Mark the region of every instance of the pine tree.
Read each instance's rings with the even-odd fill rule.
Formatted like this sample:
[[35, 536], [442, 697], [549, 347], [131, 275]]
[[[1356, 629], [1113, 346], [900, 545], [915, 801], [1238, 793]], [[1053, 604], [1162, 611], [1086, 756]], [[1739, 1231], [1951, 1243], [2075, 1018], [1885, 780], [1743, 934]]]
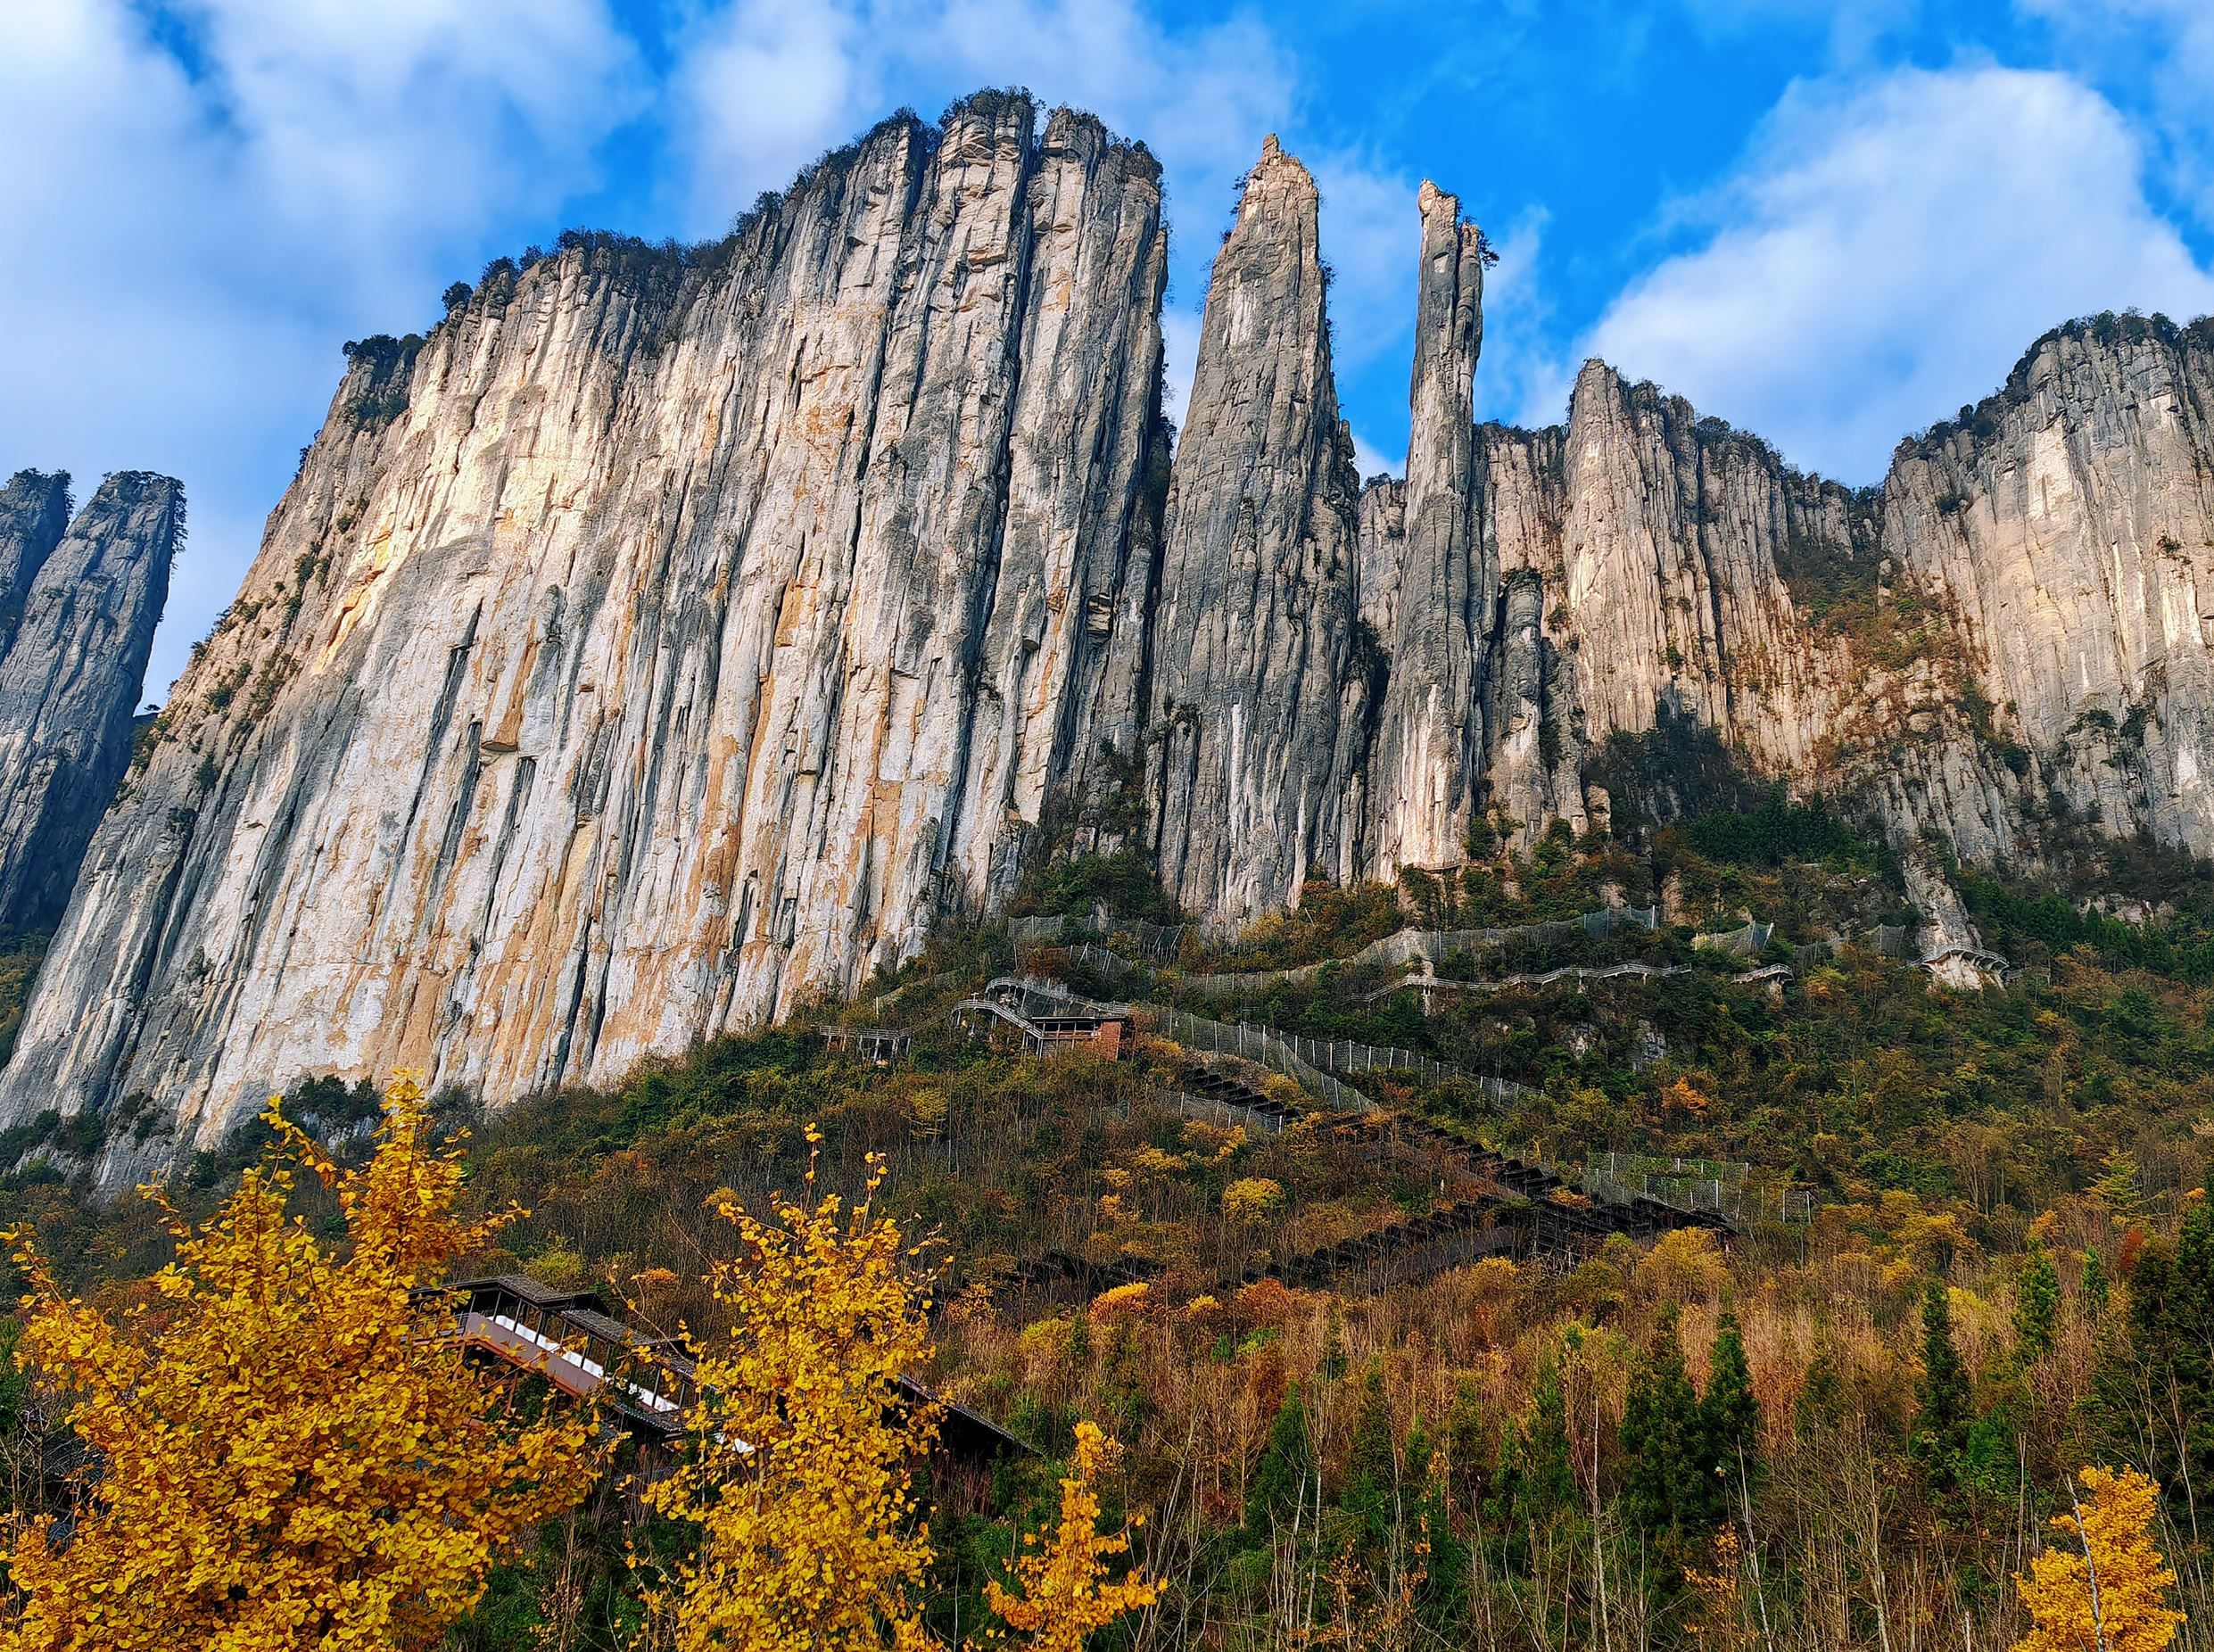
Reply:
[[1801, 1440], [1810, 1440], [1821, 1428], [1840, 1426], [1846, 1415], [1848, 1397], [1826, 1328], [1817, 1330], [1814, 1356], [1808, 1368], [1805, 1381], [1795, 1402], [1794, 1430]]
[[1439, 1633], [1458, 1618], [1466, 1597], [1466, 1548], [1454, 1533], [1448, 1499], [1449, 1467], [1444, 1453], [1434, 1449], [1426, 1430], [1418, 1420], [1410, 1425], [1401, 1450], [1403, 1483], [1415, 1489], [1410, 1527], [1416, 1552], [1407, 1557], [1409, 1571], [1420, 1574], [1415, 1603], [1422, 1622]]
[[1325, 1381], [1334, 1383], [1342, 1377], [1348, 1368], [1342, 1333], [1342, 1316], [1339, 1307], [1334, 1301], [1329, 1310], [1320, 1364], [1320, 1374]]
[[2157, 1240], [2146, 1245], [2133, 1273], [2127, 1299], [2132, 1342], [2161, 1402], [2152, 1408], [2155, 1427], [2170, 1434], [2170, 1448], [2187, 1456], [2194, 1482], [2214, 1474], [2214, 1198], [2195, 1194], [2173, 1245]]
[[1301, 1506], [1307, 1503], [1314, 1475], [1314, 1458], [1305, 1408], [1296, 1381], [1288, 1389], [1271, 1425], [1269, 1434], [1247, 1484], [1244, 1506], [1244, 1534], [1247, 1543], [1256, 1547], [1272, 1542], [1277, 1528], [1290, 1524]]
[[1527, 1558], [1529, 1532], [1546, 1529], [1578, 1507], [1566, 1427], [1565, 1399], [1557, 1365], [1549, 1359], [1539, 1370], [1528, 1414], [1508, 1424], [1503, 1432], [1492, 1496], [1487, 1507], [1490, 1525], [1499, 1534], [1502, 1554], [1510, 1566], [1522, 1565]]
[[1486, 1458], [1482, 1405], [1474, 1383], [1465, 1376], [1459, 1379], [1447, 1416], [1443, 1448], [1447, 1461], [1449, 1497], [1458, 1509], [1474, 1510], [1479, 1507], [1484, 1483]]
[[1649, 1533], [1699, 1532], [1716, 1523], [1721, 1497], [1706, 1417], [1687, 1373], [1673, 1325], [1665, 1329], [1659, 1346], [1633, 1373], [1626, 1399], [1621, 1439], [1628, 1461], [1623, 1494], [1625, 1511], [1639, 1528]]
[[2086, 1248], [2083, 1254], [2080, 1284], [2086, 1315], [2094, 1325], [2105, 1316], [2111, 1295], [2111, 1284], [2102, 1257], [2095, 1248]]
[[1749, 1482], [1758, 1466], [1761, 1413], [1753, 1388], [1739, 1324], [1734, 1314], [1725, 1310], [1721, 1318], [1713, 1349], [1709, 1384], [1701, 1403], [1708, 1463], [1724, 1486], [1724, 1503], [1741, 1475]]
[[2057, 1268], [2042, 1241], [2032, 1237], [2020, 1280], [2013, 1317], [2018, 1362], [2026, 1367], [2036, 1363], [2052, 1351], [2055, 1337], [2060, 1301], [2060, 1286]]
[[1942, 1280], [1931, 1279], [1926, 1285], [1923, 1309], [1923, 1363], [1918, 1387], [1918, 1407], [1910, 1441], [1912, 1453], [1939, 1491], [1956, 1490], [1968, 1446], [1973, 1408], [1966, 1369], [1953, 1341], [1947, 1290]]
[[2140, 1164], [2136, 1155], [2117, 1145], [2107, 1152], [2102, 1162], [2102, 1174], [2094, 1186], [2093, 1194], [2115, 1221], [2126, 1224], [2134, 1220], [2144, 1205]]
[[1396, 1522], [1398, 1467], [1392, 1447], [1391, 1414], [1379, 1367], [1372, 1362], [1363, 1375], [1361, 1396], [1349, 1454], [1346, 1480], [1339, 1500], [1341, 1507], [1357, 1521], [1361, 1541], [1372, 1557], [1383, 1553]]

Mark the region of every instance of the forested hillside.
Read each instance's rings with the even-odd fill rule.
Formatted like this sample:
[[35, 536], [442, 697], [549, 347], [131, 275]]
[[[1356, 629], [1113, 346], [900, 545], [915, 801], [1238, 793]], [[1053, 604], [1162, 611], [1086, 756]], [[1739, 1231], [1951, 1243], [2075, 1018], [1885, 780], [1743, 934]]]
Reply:
[[[467, 1200], [530, 1210], [452, 1270], [596, 1289], [639, 1328], [708, 1336], [728, 1314], [706, 1278], [732, 1241], [718, 1207], [765, 1211], [816, 1163], [820, 1186], [858, 1195], [880, 1154], [882, 1193], [933, 1293], [928, 1382], [1036, 1450], [963, 1489], [938, 1483], [929, 1622], [943, 1636], [974, 1621], [1087, 1419], [1123, 1442], [1108, 1511], [1136, 1514], [1135, 1561], [1164, 1593], [1109, 1634], [1149, 1646], [2008, 1646], [2029, 1627], [2019, 1590], [2086, 1465], [2136, 1466], [2162, 1489], [2153, 1536], [2178, 1573], [2186, 1646], [2214, 1631], [2202, 1499], [2214, 1473], [2214, 1215], [2204, 1189], [2214, 1129], [2214, 898], [2203, 867], [2144, 847], [2086, 847], [2036, 880], [1986, 874], [1966, 884], [1994, 968], [1976, 988], [1949, 987], [1898, 944], [1912, 914], [1896, 860], [1846, 816], [1757, 793], [1617, 843], [1553, 834], [1520, 856], [1495, 843], [1458, 876], [1310, 893], [1297, 911], [1219, 944], [1177, 921], [1134, 859], [1060, 859], [1025, 885], [1008, 923], [942, 929], [920, 958], [860, 996], [754, 1038], [714, 1040], [609, 1089], [564, 1089], [489, 1111], [457, 1093], [440, 1100], [441, 1129], [467, 1128]], [[599, 1496], [505, 1561], [453, 1645], [615, 1645], [640, 1610], [624, 1544], [685, 1540], [621, 1489], [618, 1467]], [[52, 1119], [13, 1133], [8, 1201], [92, 1301], [130, 1302], [171, 1243], [144, 1204], [93, 1202], [77, 1180], [100, 1148]], [[343, 1158], [364, 1152], [376, 1094], [318, 1080], [292, 1089], [285, 1111]], [[1025, 1049], [1014, 1022], [1103, 1007], [1137, 1027], [1125, 1058]], [[180, 1210], [209, 1210], [267, 1136], [256, 1125], [170, 1186]], [[19, 1507], [35, 1499], [47, 1401], [18, 1386], [9, 1415]], [[299, 1199], [314, 1231], [341, 1232], [337, 1210], [311, 1188]], [[995, 981], [1012, 1020], [976, 1010]]]

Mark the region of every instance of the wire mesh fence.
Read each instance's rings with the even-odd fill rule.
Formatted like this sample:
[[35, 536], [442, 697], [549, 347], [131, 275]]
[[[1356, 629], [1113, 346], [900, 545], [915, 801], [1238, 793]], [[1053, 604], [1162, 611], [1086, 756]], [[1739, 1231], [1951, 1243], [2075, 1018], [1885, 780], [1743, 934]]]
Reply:
[[1583, 1191], [1597, 1197], [1617, 1201], [1643, 1197], [1680, 1210], [1712, 1211], [1741, 1227], [1749, 1220], [1768, 1220], [1800, 1226], [1811, 1219], [1813, 1193], [1759, 1177], [1748, 1164], [1657, 1158], [1611, 1152], [1587, 1163], [1580, 1178]]
[[1307, 1061], [1290, 1040], [1264, 1028], [1240, 1023], [1226, 1024], [1164, 1006], [1147, 1008], [1162, 1031], [1188, 1048], [1217, 1053], [1231, 1054], [1265, 1065], [1291, 1078], [1311, 1095], [1339, 1110], [1370, 1111], [1373, 1104], [1365, 1096]]
[[1716, 951], [1737, 956], [1756, 956], [1765, 950], [1776, 927], [1772, 922], [1753, 919], [1737, 929], [1696, 935], [1693, 943], [1695, 947]]

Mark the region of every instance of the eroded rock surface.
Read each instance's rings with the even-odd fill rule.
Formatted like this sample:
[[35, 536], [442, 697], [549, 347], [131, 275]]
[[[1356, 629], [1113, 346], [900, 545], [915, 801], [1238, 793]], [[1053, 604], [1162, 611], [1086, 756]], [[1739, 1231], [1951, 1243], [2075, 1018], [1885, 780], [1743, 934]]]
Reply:
[[984, 907], [1008, 880], [1052, 797], [1117, 783], [1136, 743], [1157, 525], [1159, 315], [1165, 253], [1156, 163], [1087, 118], [989, 94], [955, 106], [940, 128], [898, 118], [816, 167], [723, 244], [682, 258], [635, 244], [587, 239], [483, 286], [426, 339], [361, 345], [230, 616], [182, 683], [151, 764], [100, 830], [0, 1087], [0, 1114], [158, 1095], [178, 1127], [147, 1156], [204, 1140], [303, 1072], [377, 1074], [401, 1064], [502, 1097], [569, 1080], [605, 1080], [707, 1033], [786, 1014], [913, 952], [937, 913]]
[[69, 478], [21, 472], [0, 498], [0, 929], [44, 927], [62, 915], [86, 847], [130, 759], [134, 713], [183, 525], [183, 488], [172, 479], [141, 471], [111, 475], [62, 533]]
[[1309, 872], [1329, 877], [1340, 864], [1346, 780], [1359, 755], [1343, 705], [1358, 615], [1359, 483], [1332, 376], [1314, 182], [1271, 138], [1248, 179], [1209, 290], [1187, 417], [1177, 447], [1167, 511], [1152, 706], [1152, 797], [1157, 857], [1165, 884], [1191, 912], [1219, 922], [1293, 904]]
[[[1314, 182], [1272, 139], [1247, 181], [1210, 288], [1191, 401], [1172, 463], [1159, 396], [1165, 244], [1157, 168], [1086, 118], [991, 94], [956, 105], [938, 128], [898, 118], [810, 171], [722, 245], [682, 255], [591, 236], [488, 282], [426, 339], [362, 344], [229, 619], [181, 684], [153, 756], [95, 836], [0, 1089], [0, 1120], [157, 1096], [168, 1133], [109, 1147], [111, 1181], [212, 1139], [277, 1085], [409, 1066], [501, 1101], [798, 1011], [911, 955], [938, 918], [987, 913], [1053, 844], [1144, 844], [1187, 912], [1225, 927], [1295, 904], [1304, 883], [1455, 864], [1485, 816], [1516, 834], [1605, 828], [1623, 799], [1593, 782], [1601, 748], [1689, 722], [1755, 773], [1866, 801], [1905, 848], [1937, 833], [1964, 859], [2031, 858], [2053, 813], [2214, 854], [2206, 764], [2214, 748], [2214, 327], [2103, 318], [2040, 340], [2002, 393], [1902, 450], [1882, 488], [1855, 491], [1797, 474], [1764, 444], [1594, 361], [1580, 374], [1565, 425], [1532, 432], [1472, 424], [1485, 245], [1449, 194], [1424, 189], [1409, 475], [1360, 485], [1334, 393]], [[42, 530], [29, 492], [0, 507], [0, 591]], [[1936, 886], [1921, 891], [1937, 935], [1965, 921]]]

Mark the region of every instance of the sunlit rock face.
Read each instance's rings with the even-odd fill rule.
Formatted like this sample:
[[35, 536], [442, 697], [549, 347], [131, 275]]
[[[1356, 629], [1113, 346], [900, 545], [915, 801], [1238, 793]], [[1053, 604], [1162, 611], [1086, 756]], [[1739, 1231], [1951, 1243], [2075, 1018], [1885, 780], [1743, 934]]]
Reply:
[[1052, 805], [1119, 782], [1140, 723], [1161, 442], [1159, 312], [1166, 264], [1157, 164], [1086, 118], [990, 95], [958, 105], [938, 128], [902, 117], [820, 164], [722, 246], [687, 257], [633, 244], [581, 244], [483, 286], [425, 339], [361, 346], [224, 626], [186, 676], [153, 761], [101, 829], [0, 1089], [6, 1117], [148, 1093], [176, 1113], [174, 1144], [202, 1141], [302, 1072], [379, 1073], [401, 1064], [502, 1097], [563, 1081], [604, 1079], [706, 1033], [785, 1014], [913, 951], [935, 913], [989, 904]]
[[1318, 235], [1318, 191], [1305, 169], [1270, 140], [1244, 186], [1236, 218], [1214, 264], [1190, 400], [1168, 498], [1150, 714], [1150, 791], [1157, 857], [1166, 886], [1194, 913], [1220, 922], [1287, 905], [1309, 875], [1334, 876], [1342, 861], [1343, 798], [1355, 753], [1344, 705], [1358, 617], [1359, 486], [1351, 437], [1336, 407]]
[[137, 471], [107, 476], [72, 522], [68, 520], [68, 477], [22, 471], [0, 493], [0, 930], [42, 928], [60, 918], [87, 845], [129, 762], [136, 704], [184, 525], [183, 491], [176, 480]]
[[1497, 606], [1498, 571], [1478, 531], [1472, 386], [1481, 346], [1485, 244], [1479, 227], [1462, 220], [1457, 199], [1425, 181], [1417, 200], [1421, 223], [1409, 446], [1400, 508], [1402, 521], [1392, 625], [1378, 638], [1389, 650], [1390, 672], [1368, 771], [1367, 869], [1387, 879], [1404, 867], [1432, 867], [1460, 860], [1476, 808], [1485, 740], [1482, 689]]
[[[2035, 756], [2040, 778], [2081, 814], [2094, 814], [2110, 832], [2138, 830], [2204, 854], [2214, 847], [2214, 326], [2178, 329], [2131, 318], [2108, 318], [2042, 339], [2016, 368], [2004, 390], [1954, 425], [1902, 451], [1883, 489], [1885, 551], [1946, 596], [1995, 726]], [[1972, 852], [1987, 847], [1964, 828], [1958, 835]]]
[[[2214, 853], [2205, 772], [2214, 714], [2214, 329], [2126, 320], [2071, 326], [2037, 343], [2000, 396], [1903, 449], [1881, 488], [1854, 491], [1795, 472], [1765, 445], [1596, 361], [1580, 373], [1565, 424], [1532, 432], [1472, 423], [1486, 243], [1434, 186], [1409, 204], [1420, 256], [1407, 475], [1360, 483], [1335, 397], [1314, 181], [1271, 140], [1248, 178], [1210, 280], [1190, 403], [1173, 454], [1160, 394], [1166, 240], [1155, 163], [1086, 118], [986, 94], [929, 127], [903, 116], [816, 166], [718, 246], [682, 253], [588, 236], [484, 283], [425, 339], [361, 344], [236, 603], [181, 683], [152, 754], [95, 834], [0, 1090], [0, 1121], [153, 1096], [161, 1125], [107, 1148], [110, 1183], [211, 1141], [276, 1086], [409, 1067], [500, 1102], [799, 1012], [914, 954], [932, 922], [991, 913], [1037, 857], [1066, 846], [1143, 847], [1187, 913], [1226, 929], [1295, 904], [1304, 885], [1454, 867], [1480, 838], [1606, 827], [1612, 802], [1594, 775], [1611, 741], [1685, 723], [1711, 732], [1752, 773], [1863, 801], [1907, 848], [1937, 833], [1967, 859], [2033, 859], [2053, 812]], [[29, 532], [0, 509], [0, 595]]]

